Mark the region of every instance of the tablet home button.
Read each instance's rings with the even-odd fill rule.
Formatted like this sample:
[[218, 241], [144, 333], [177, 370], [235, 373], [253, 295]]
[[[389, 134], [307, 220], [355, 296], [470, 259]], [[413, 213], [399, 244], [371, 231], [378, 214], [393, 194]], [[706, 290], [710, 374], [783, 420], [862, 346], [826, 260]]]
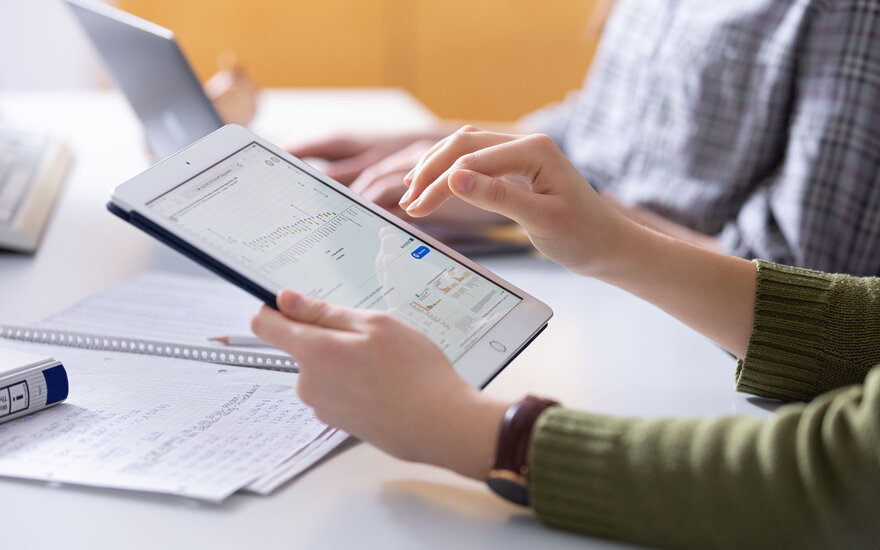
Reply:
[[501, 352], [505, 352], [506, 350], [506, 346], [499, 342], [494, 340], [493, 340], [489, 342], [489, 344], [495, 351]]

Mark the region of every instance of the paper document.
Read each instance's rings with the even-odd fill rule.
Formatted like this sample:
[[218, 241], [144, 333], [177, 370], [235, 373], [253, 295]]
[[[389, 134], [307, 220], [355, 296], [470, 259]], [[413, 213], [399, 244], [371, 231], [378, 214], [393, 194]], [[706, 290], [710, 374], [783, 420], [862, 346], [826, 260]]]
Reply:
[[[63, 358], [70, 376], [70, 396], [67, 402], [45, 411], [0, 425], [0, 475], [174, 494], [217, 502], [251, 483], [261, 480], [255, 489], [266, 489], [293, 468], [304, 469], [334, 446], [320, 443], [332, 434], [297, 397], [295, 390], [296, 374], [228, 366], [161, 357], [6, 341], [2, 345]], [[292, 460], [303, 450], [320, 451], [312, 460]]]
[[315, 440], [292, 457], [244, 488], [244, 491], [265, 495], [269, 494], [294, 477], [302, 473], [311, 466], [345, 441], [349, 436], [346, 432], [333, 428], [329, 428]]

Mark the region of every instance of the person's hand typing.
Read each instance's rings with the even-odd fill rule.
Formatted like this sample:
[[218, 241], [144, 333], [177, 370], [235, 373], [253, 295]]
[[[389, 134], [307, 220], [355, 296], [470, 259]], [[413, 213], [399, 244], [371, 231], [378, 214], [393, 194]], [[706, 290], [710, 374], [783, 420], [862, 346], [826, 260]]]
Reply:
[[419, 140], [365, 168], [349, 186], [354, 191], [377, 204], [399, 215], [403, 213], [398, 204], [400, 198], [406, 190], [403, 180], [403, 176], [410, 171], [425, 152], [433, 146], [435, 140]]
[[421, 140], [435, 141], [446, 134], [440, 129], [415, 133], [362, 135], [346, 134], [332, 135], [299, 143], [288, 144], [285, 148], [288, 152], [301, 159], [316, 158], [326, 161], [321, 167], [322, 172], [341, 183], [348, 185], [355, 181], [365, 170], [392, 154], [402, 150]]
[[[437, 141], [423, 140], [414, 143], [408, 147], [389, 156], [364, 170], [350, 186], [351, 189], [396, 215], [412, 222], [412, 220], [399, 205], [400, 198], [407, 189], [403, 177], [415, 166], [417, 162]], [[442, 227], [455, 226], [461, 228], [480, 228], [501, 223], [509, 223], [508, 219], [495, 213], [478, 208], [456, 198], [445, 203], [425, 220], [428, 224]]]

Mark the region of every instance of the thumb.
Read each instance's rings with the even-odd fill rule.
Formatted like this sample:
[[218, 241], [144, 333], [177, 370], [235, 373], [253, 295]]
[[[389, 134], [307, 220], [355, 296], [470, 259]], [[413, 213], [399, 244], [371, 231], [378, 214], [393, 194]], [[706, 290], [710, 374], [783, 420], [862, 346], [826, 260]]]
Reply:
[[332, 304], [288, 290], [283, 290], [276, 298], [276, 304], [280, 312], [291, 320], [321, 327], [339, 330], [354, 330], [357, 323], [358, 312]]
[[489, 176], [469, 170], [459, 169], [448, 176], [449, 187], [456, 196], [469, 203], [482, 209], [498, 213], [515, 221], [527, 229], [535, 209], [535, 203], [541, 196], [533, 192], [523, 189]]

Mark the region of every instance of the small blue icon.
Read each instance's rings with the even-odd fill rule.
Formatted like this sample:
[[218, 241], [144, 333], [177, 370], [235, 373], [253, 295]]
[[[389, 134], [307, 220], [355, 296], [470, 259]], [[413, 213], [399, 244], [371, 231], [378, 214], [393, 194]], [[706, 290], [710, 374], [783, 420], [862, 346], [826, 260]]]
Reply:
[[424, 246], [420, 246], [410, 254], [415, 258], [420, 259], [425, 256], [429, 251], [430, 253], [430, 249]]

